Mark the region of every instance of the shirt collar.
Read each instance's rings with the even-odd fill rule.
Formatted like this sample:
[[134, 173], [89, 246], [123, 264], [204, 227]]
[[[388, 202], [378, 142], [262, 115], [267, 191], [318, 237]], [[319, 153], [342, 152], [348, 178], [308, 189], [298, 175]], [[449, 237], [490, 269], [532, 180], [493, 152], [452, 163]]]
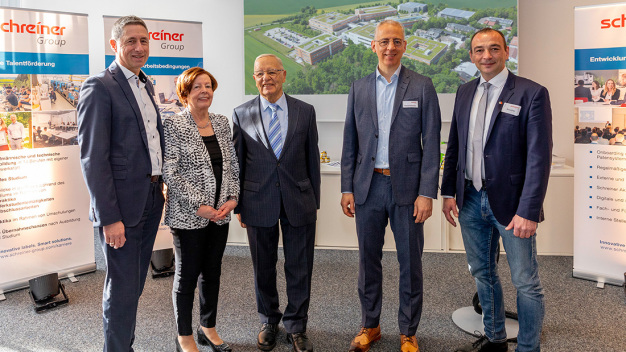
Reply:
[[[395, 82], [394, 81], [399, 75], [399, 73], [402, 67], [402, 65], [399, 65], [397, 69], [395, 71], [391, 78], [391, 82]], [[384, 78], [380, 72], [378, 66], [376, 69], [376, 77], [377, 81], [381, 76], [384, 80]], [[385, 78], [385, 83], [387, 83], [386, 79]]]
[[[287, 104], [286, 99], [284, 92], [283, 93], [279, 99], [277, 100], [275, 104], [279, 106], [282, 111], [286, 111]], [[261, 111], [265, 111], [269, 106], [271, 103], [266, 99], [262, 96], [258, 96], [260, 97], [261, 105]]]
[[[508, 69], [505, 68], [497, 75], [490, 80], [488, 82], [495, 88], [499, 88], [503, 87], [506, 82], [509, 73]], [[479, 85], [482, 85], [482, 83], [487, 82], [483, 77], [481, 74]]]
[[[117, 63], [118, 65], [121, 69], [125, 76], [127, 80], [130, 80], [132, 78], [138, 76], [131, 71], [122, 65], [118, 62]], [[143, 80], [147, 79], [147, 77], [143, 71], [141, 69], [138, 77], [141, 81], [145, 83], [145, 81]]]

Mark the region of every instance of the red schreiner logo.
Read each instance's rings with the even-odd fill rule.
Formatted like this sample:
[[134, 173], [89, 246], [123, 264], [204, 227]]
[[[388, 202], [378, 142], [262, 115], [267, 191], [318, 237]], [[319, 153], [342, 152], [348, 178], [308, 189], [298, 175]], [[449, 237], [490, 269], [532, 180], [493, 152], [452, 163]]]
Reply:
[[37, 22], [37, 24], [22, 24], [16, 23], [11, 19], [7, 22], [0, 24], [0, 30], [4, 32], [9, 32], [39, 34], [43, 34], [64, 35], [63, 31], [67, 27], [55, 26], [48, 26]]
[[625, 26], [626, 22], [626, 15], [622, 13], [621, 17], [616, 18], [612, 19], [604, 19], [600, 21], [601, 25], [601, 29], [626, 27]]
[[185, 33], [170, 33], [164, 32], [164, 30], [159, 31], [161, 32], [149, 32], [149, 38], [154, 40], [169, 41], [182, 41], [184, 34]]

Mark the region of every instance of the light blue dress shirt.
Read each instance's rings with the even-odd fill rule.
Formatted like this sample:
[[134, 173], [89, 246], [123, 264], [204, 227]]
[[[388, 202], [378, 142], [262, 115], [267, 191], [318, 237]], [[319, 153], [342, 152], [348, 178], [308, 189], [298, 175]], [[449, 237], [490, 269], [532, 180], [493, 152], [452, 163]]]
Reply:
[[[288, 128], [288, 110], [286, 98], [284, 92], [281, 97], [277, 100], [275, 104], [278, 105], [277, 114], [280, 124], [281, 134], [284, 147], [284, 144]], [[267, 136], [269, 137], [269, 128], [270, 122], [272, 115], [272, 111], [270, 107], [270, 102], [266, 99], [260, 95], [262, 121]]]
[[391, 123], [399, 73], [402, 67], [400, 64], [397, 69], [391, 77], [391, 82], [387, 82], [384, 76], [382, 76], [377, 67], [376, 72], [376, 99], [378, 126], [378, 140], [375, 164], [375, 168], [389, 169], [389, 140]]

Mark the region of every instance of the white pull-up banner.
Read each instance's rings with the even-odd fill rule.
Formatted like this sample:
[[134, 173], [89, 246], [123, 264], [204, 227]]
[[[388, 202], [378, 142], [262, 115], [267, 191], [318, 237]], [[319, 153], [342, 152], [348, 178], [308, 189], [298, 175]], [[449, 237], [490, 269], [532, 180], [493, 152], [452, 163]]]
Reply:
[[89, 198], [80, 169], [79, 151], [76, 141], [77, 132], [75, 107], [81, 83], [88, 74], [88, 53], [87, 16], [83, 15], [8, 8], [0, 8], [0, 79], [0, 211], [0, 291], [6, 291], [26, 287], [29, 279], [54, 272], [63, 276], [69, 274], [75, 275], [95, 270], [93, 228], [88, 218]]
[[626, 142], [623, 137], [626, 132], [626, 32], [626, 3], [575, 8], [575, 63], [574, 86], [582, 82], [582, 88], [576, 86], [575, 115], [575, 124], [578, 128], [575, 144], [575, 180], [574, 259], [573, 276], [581, 278], [621, 285], [626, 271]]

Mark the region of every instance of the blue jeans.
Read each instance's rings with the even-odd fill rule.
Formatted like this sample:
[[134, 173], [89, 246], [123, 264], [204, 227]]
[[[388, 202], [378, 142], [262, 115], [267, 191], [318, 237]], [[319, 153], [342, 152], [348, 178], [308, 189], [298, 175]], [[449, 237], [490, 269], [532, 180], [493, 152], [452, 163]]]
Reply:
[[478, 294], [483, 312], [483, 321], [486, 338], [493, 342], [501, 342], [506, 340], [505, 321], [505, 312], [502, 288], [498, 274], [496, 259], [499, 239], [501, 236], [510, 268], [512, 281], [517, 290], [517, 306], [519, 326], [517, 352], [540, 351], [540, 337], [544, 314], [544, 296], [538, 273], [538, 267], [536, 249], [536, 234], [529, 238], [524, 239], [514, 236], [513, 230], [505, 230], [506, 226], [499, 223], [491, 212], [486, 190], [477, 191], [469, 182], [465, 188], [465, 199], [459, 214], [459, 221], [470, 271], [476, 282]]

